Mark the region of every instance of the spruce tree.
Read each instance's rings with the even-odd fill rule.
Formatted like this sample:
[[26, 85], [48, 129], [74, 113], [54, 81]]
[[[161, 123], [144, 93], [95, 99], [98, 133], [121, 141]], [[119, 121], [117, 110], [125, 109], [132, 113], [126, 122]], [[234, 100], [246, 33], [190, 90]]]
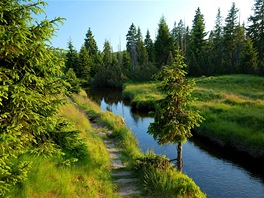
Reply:
[[104, 44], [103, 55], [103, 62], [105, 67], [107, 67], [111, 65], [112, 63], [112, 54], [111, 49], [110, 42], [106, 40]]
[[79, 59], [77, 50], [75, 50], [73, 44], [71, 40], [68, 43], [68, 49], [66, 54], [65, 65], [65, 72], [67, 72], [71, 67], [78, 76], [79, 77], [80, 72], [78, 66], [79, 68]]
[[148, 56], [148, 60], [150, 63], [154, 63], [154, 45], [150, 35], [150, 33], [148, 29], [144, 40], [144, 45], [147, 51]]
[[57, 112], [58, 107], [63, 103], [62, 97], [65, 92], [64, 83], [61, 77], [63, 62], [61, 58], [58, 58], [57, 54], [52, 47], [47, 44], [54, 34], [57, 24], [63, 19], [57, 18], [51, 21], [46, 20], [37, 21], [33, 15], [39, 14], [44, 12], [42, 8], [47, 4], [41, 1], [35, 3], [29, 0], [20, 1], [14, 0], [5, 0], [0, 2], [1, 13], [0, 18], [0, 121], [0, 196], [6, 197], [9, 190], [15, 184], [24, 180], [27, 174], [28, 162], [21, 161], [15, 162], [17, 157], [21, 154], [29, 150], [37, 154], [44, 152], [48, 154], [59, 152], [51, 138], [53, 132], [57, 131], [58, 127], [58, 121], [54, 116]]
[[84, 86], [85, 84], [87, 85], [90, 78], [91, 61], [91, 60], [89, 56], [88, 52], [85, 46], [82, 46], [79, 53], [78, 70], [78, 78], [82, 79]]
[[99, 52], [98, 49], [97, 44], [94, 38], [94, 36], [92, 32], [90, 26], [86, 34], [86, 38], [83, 40], [85, 40], [84, 45], [85, 46], [91, 61], [91, 65], [90, 76], [93, 77], [94, 77], [99, 70], [101, 59], [100, 55], [97, 53]]
[[141, 32], [140, 28], [138, 26], [138, 29], [136, 37], [136, 46], [137, 58], [137, 62], [141, 70], [145, 68], [144, 67], [148, 64], [148, 56], [147, 51], [144, 45], [144, 43]]
[[126, 43], [127, 52], [129, 53], [132, 65], [132, 69], [135, 70], [137, 65], [137, 49], [136, 51], [137, 41], [136, 37], [137, 35], [137, 31], [135, 25], [134, 26], [133, 22], [129, 28], [128, 32], [126, 36], [127, 44]]
[[213, 74], [221, 74], [223, 71], [223, 32], [223, 18], [221, 15], [221, 11], [219, 7], [216, 17], [215, 24], [212, 34], [212, 42], [213, 48], [211, 58], [212, 56], [212, 61], [214, 65]]
[[224, 27], [223, 41], [223, 45], [224, 67], [223, 69], [226, 74], [234, 73], [235, 71], [235, 60], [237, 43], [235, 42], [237, 39], [236, 29], [238, 25], [238, 20], [237, 22], [238, 15], [237, 17], [238, 10], [235, 5], [235, 3], [233, 3], [231, 9], [229, 10], [227, 18], [225, 20], [226, 23]]
[[170, 34], [170, 32], [164, 16], [162, 16], [158, 25], [158, 32], [155, 43], [154, 44], [155, 62], [158, 68], [160, 68], [165, 65], [167, 64], [167, 60], [171, 51], [172, 53], [174, 48], [173, 45], [173, 40]]
[[251, 39], [253, 43], [253, 47], [257, 49], [259, 58], [260, 66], [260, 74], [263, 75], [264, 75], [264, 1], [262, 0], [255, 0], [255, 3], [253, 8], [254, 14], [250, 16], [248, 20], [250, 24], [247, 30], [249, 31], [247, 33]]
[[182, 143], [192, 136], [191, 131], [194, 127], [198, 126], [202, 119], [198, 112], [191, 110], [189, 104], [194, 100], [191, 95], [194, 85], [194, 81], [185, 78], [186, 72], [186, 65], [183, 60], [184, 58], [181, 54], [180, 50], [177, 49], [174, 63], [170, 66], [164, 66], [161, 73], [158, 76], [161, 80], [159, 87], [160, 90], [166, 97], [158, 102], [156, 110], [154, 119], [154, 123], [151, 123], [148, 128], [148, 133], [152, 134], [155, 140], [157, 140], [159, 144], [163, 144], [168, 143], [178, 144], [177, 149], [178, 154], [177, 159], [177, 163], [178, 171], [182, 172]]
[[198, 7], [196, 11], [196, 13], [194, 17], [193, 24], [190, 37], [189, 52], [189, 57], [190, 55], [189, 62], [189, 74], [192, 75], [200, 75], [204, 74], [203, 72], [207, 70], [206, 65], [206, 59], [205, 55], [206, 41], [205, 37], [207, 34], [205, 31], [205, 23], [203, 14], [201, 12], [200, 8]]

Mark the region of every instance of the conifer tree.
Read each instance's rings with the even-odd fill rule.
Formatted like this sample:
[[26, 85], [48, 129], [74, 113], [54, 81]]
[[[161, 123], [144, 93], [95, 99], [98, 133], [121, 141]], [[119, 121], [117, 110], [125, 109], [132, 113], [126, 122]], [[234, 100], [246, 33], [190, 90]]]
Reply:
[[103, 55], [103, 60], [105, 67], [107, 67], [111, 65], [112, 63], [112, 54], [111, 49], [110, 42], [106, 40], [104, 44]]
[[144, 45], [147, 51], [148, 57], [148, 61], [151, 63], [155, 62], [154, 61], [154, 45], [150, 35], [150, 33], [148, 29], [145, 37], [144, 44]]
[[138, 29], [136, 37], [136, 46], [137, 58], [137, 62], [140, 68], [143, 69], [148, 63], [148, 55], [145, 47], [144, 44], [140, 28], [138, 26]]
[[73, 68], [74, 71], [78, 76], [80, 72], [79, 71], [79, 59], [77, 50], [75, 50], [73, 44], [71, 40], [68, 43], [68, 50], [66, 54], [65, 65], [65, 72], [66, 72], [70, 69], [68, 68]]
[[262, 0], [255, 0], [255, 3], [253, 8], [254, 14], [250, 16], [248, 20], [250, 23], [247, 34], [249, 35], [253, 43], [253, 47], [254, 47], [257, 49], [259, 58], [260, 68], [259, 68], [261, 76], [262, 75], [264, 75], [264, 1]]
[[203, 14], [201, 12], [200, 8], [198, 7], [196, 11], [196, 13], [194, 17], [193, 24], [190, 37], [189, 51], [189, 55], [190, 53], [191, 55], [189, 59], [189, 74], [192, 75], [199, 75], [204, 74], [203, 72], [208, 69], [204, 67], [207, 65], [205, 59], [206, 59], [205, 54], [206, 42], [205, 37], [207, 34], [205, 31], [205, 23]]
[[223, 67], [222, 69], [223, 63], [223, 23], [223, 18], [221, 15], [221, 11], [219, 7], [216, 17], [215, 24], [212, 34], [212, 42], [213, 46], [212, 55], [212, 61], [214, 65], [213, 73], [211, 74], [221, 74], [223, 71]]
[[94, 77], [95, 75], [99, 70], [101, 59], [100, 55], [98, 53], [98, 49], [97, 44], [94, 38], [94, 36], [92, 32], [90, 26], [86, 34], [86, 38], [83, 40], [85, 40], [84, 45], [86, 48], [91, 61], [91, 65], [90, 74], [91, 77]]
[[155, 62], [158, 68], [160, 68], [165, 65], [167, 64], [167, 60], [171, 51], [172, 53], [174, 48], [173, 45], [173, 41], [167, 24], [164, 16], [162, 16], [159, 23], [158, 28], [158, 32], [155, 43], [154, 44]]
[[135, 25], [132, 23], [126, 36], [127, 44], [126, 43], [127, 52], [129, 53], [132, 65], [132, 69], [135, 70], [137, 65], [137, 49], [136, 51], [137, 41], [136, 37], [137, 35], [137, 31]]
[[194, 127], [198, 126], [202, 119], [198, 112], [189, 109], [189, 105], [193, 100], [191, 93], [193, 89], [194, 85], [194, 81], [189, 80], [185, 78], [186, 72], [185, 73], [186, 65], [184, 62], [184, 58], [179, 50], [177, 49], [174, 63], [170, 66], [164, 66], [159, 76], [161, 80], [159, 88], [162, 93], [165, 94], [165, 98], [159, 101], [156, 110], [154, 119], [154, 123], [151, 123], [148, 128], [148, 133], [152, 134], [155, 140], [157, 140], [159, 144], [163, 144], [168, 143], [178, 144], [177, 149], [178, 153], [177, 158], [177, 163], [178, 171], [182, 172], [182, 143], [192, 136], [191, 131]]
[[79, 53], [78, 70], [78, 78], [82, 79], [83, 83], [86, 84], [87, 84], [90, 78], [91, 61], [90, 57], [89, 56], [88, 52], [85, 46], [82, 46]]
[[235, 5], [235, 3], [233, 3], [231, 9], [229, 10], [227, 18], [225, 20], [226, 23], [224, 27], [223, 43], [224, 63], [224, 73], [234, 73], [235, 69], [235, 60], [236, 48], [237, 46], [235, 40], [236, 42], [237, 38], [236, 29], [238, 25], [238, 20], [237, 22], [238, 15], [237, 17], [238, 10]]
[[0, 117], [0, 197], [6, 197], [9, 189], [17, 183], [23, 181], [26, 177], [29, 163], [22, 161], [15, 162], [16, 158], [21, 154], [29, 150], [38, 154], [44, 152], [51, 154], [59, 152], [51, 138], [53, 132], [57, 131], [59, 125], [58, 120], [53, 116], [57, 113], [57, 108], [63, 103], [61, 96], [65, 93], [64, 82], [61, 77], [62, 71], [63, 61], [58, 57], [56, 52], [47, 43], [52, 37], [56, 29], [55, 25], [63, 19], [57, 18], [51, 21], [46, 20], [38, 21], [31, 15], [36, 14], [43, 13], [42, 7], [47, 4], [41, 0], [35, 3], [29, 0], [20, 1], [14, 0], [5, 0], [0, 2], [1, 13], [0, 16]]

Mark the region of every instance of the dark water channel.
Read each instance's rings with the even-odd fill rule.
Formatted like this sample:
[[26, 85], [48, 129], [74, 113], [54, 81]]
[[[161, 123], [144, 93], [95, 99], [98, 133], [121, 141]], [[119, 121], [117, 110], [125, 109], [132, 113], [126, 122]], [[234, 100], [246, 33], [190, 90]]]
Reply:
[[[198, 186], [200, 186], [201, 190], [206, 193], [208, 197], [219, 198], [217, 197], [232, 198], [242, 198], [246, 197], [253, 198], [264, 198], [264, 163], [259, 160], [254, 160], [241, 154], [222, 149], [197, 137], [193, 137], [183, 145], [183, 160], [184, 164], [183, 168], [183, 172], [193, 179]], [[136, 137], [142, 151], [153, 150], [158, 154], [163, 154], [172, 159], [176, 158], [176, 149], [175, 145], [169, 144], [159, 146], [154, 140], [152, 136], [147, 133], [147, 129], [149, 125], [154, 119], [150, 116], [134, 112], [132, 112], [130, 106], [121, 100], [120, 93], [112, 90], [109, 93], [106, 89], [100, 92], [94, 92], [90, 95], [100, 104], [101, 109], [104, 111], [108, 110], [123, 117], [127, 126], [129, 127]]]

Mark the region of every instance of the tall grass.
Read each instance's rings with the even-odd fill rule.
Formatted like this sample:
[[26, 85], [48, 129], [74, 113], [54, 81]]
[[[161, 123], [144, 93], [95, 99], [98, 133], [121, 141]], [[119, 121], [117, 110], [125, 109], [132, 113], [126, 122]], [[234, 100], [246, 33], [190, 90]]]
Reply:
[[50, 158], [46, 158], [27, 155], [23, 156], [24, 160], [32, 161], [32, 169], [26, 182], [18, 185], [12, 191], [10, 195], [12, 197], [27, 197], [36, 198], [40, 197], [42, 198], [59, 197], [63, 198], [86, 197], [107, 197], [112, 198], [120, 196], [115, 191], [115, 184], [113, 184], [110, 174], [110, 162], [109, 155], [102, 140], [93, 130], [84, 112], [72, 104], [67, 104], [60, 109], [60, 115], [72, 123], [72, 130], [81, 130], [80, 137], [84, 139], [88, 149], [87, 157], [80, 161], [71, 164], [70, 166], [66, 164], [61, 164], [61, 159], [56, 157]]
[[[140, 169], [136, 168], [137, 166], [138, 159], [148, 158], [148, 154], [143, 155], [143, 154], [139, 149], [137, 145], [137, 141], [135, 137], [131, 131], [127, 127], [124, 123], [122, 118], [113, 114], [113, 113], [108, 111], [104, 112], [99, 112], [96, 104], [87, 97], [74, 94], [73, 98], [77, 105], [84, 109], [87, 114], [94, 116], [94, 113], [97, 112], [97, 122], [99, 122], [105, 126], [112, 131], [111, 137], [112, 137], [118, 146], [122, 149], [123, 155], [123, 160], [128, 167], [132, 170], [136, 171], [136, 175], [138, 175], [141, 180], [139, 188], [145, 188], [145, 193], [153, 197], [205, 197], [205, 194], [202, 193], [197, 185], [187, 176], [183, 174], [178, 172], [174, 169], [161, 169], [158, 167], [154, 167], [150, 164], [146, 163], [144, 167]], [[160, 158], [153, 154], [155, 159]], [[172, 164], [168, 166], [172, 168]]]
[[[196, 84], [194, 88], [193, 95], [197, 99], [192, 108], [198, 109], [205, 119], [201, 125], [202, 126], [195, 131], [199, 134], [208, 137], [212, 140], [217, 142], [222, 145], [226, 145], [231, 146], [239, 150], [244, 151], [255, 157], [264, 157], [264, 78], [250, 75], [227, 75], [225, 76], [195, 78]], [[145, 88], [140, 91], [141, 86], [140, 84], [129, 84], [124, 87], [124, 95], [129, 96], [133, 103], [138, 103], [137, 99], [142, 103], [149, 103], [142, 98], [148, 98], [149, 94], [151, 97], [151, 103], [154, 103], [159, 100], [162, 96], [155, 87], [158, 87], [158, 82], [153, 83], [141, 85]]]

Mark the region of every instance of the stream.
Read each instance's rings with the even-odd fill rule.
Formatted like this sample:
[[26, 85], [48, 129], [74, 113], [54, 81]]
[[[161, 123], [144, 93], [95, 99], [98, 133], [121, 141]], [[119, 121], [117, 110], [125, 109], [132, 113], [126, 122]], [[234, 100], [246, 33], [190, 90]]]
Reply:
[[[207, 141], [198, 137], [193, 137], [183, 144], [183, 172], [193, 179], [195, 182], [208, 197], [216, 198], [220, 197], [229, 198], [247, 198], [264, 198], [264, 162], [252, 159], [240, 153], [233, 152], [226, 149], [222, 149]], [[150, 123], [151, 123], [155, 120], [147, 114], [132, 112], [130, 106], [128, 104], [121, 100], [120, 92], [116, 91], [101, 90], [100, 92], [95, 92], [91, 93], [94, 100], [97, 101], [103, 111], [111, 111], [115, 114], [123, 117], [126, 124], [131, 130], [137, 139], [141, 150], [145, 152], [152, 149], [156, 154], [165, 155], [171, 159], [177, 158], [176, 145], [169, 144], [163, 145], [158, 145], [151, 135], [147, 133], [147, 129]]]

